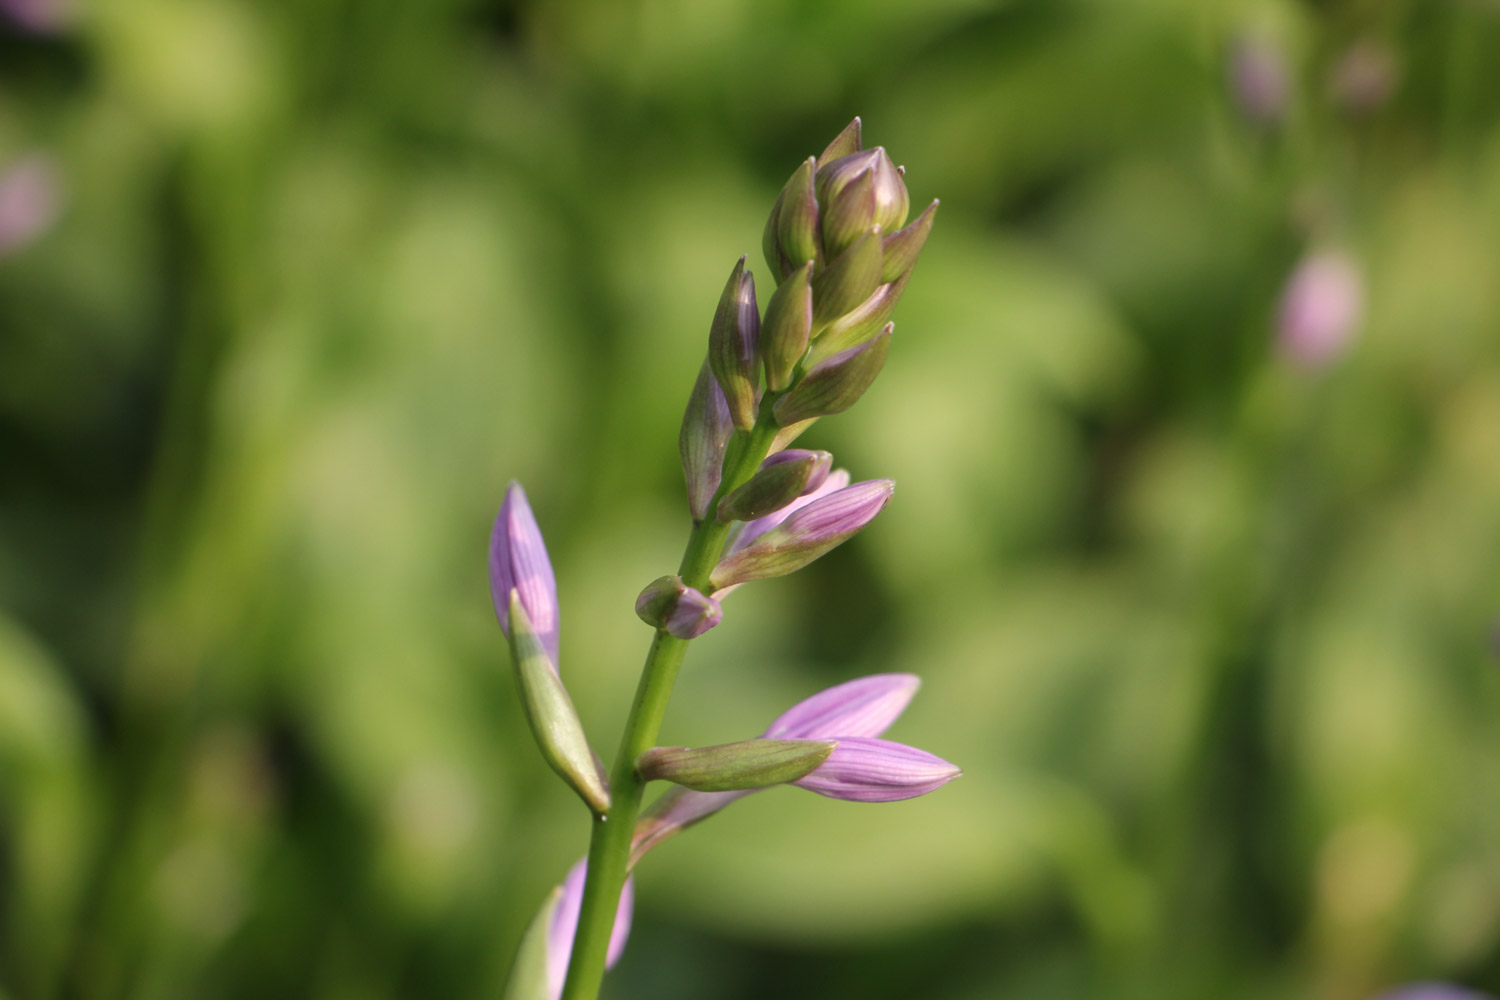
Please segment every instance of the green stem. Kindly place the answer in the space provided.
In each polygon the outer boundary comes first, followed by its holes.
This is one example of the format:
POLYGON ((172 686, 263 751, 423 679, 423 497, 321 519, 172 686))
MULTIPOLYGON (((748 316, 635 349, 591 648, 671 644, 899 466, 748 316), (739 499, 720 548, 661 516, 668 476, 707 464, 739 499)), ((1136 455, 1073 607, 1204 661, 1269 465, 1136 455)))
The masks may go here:
MULTIPOLYGON (((604 974, 607 948, 628 868, 630 846, 645 787, 635 770, 635 758, 656 744, 660 727, 688 642, 657 629, 649 650, 611 775, 611 807, 606 815, 594 818, 586 879, 578 927, 561 1000, 596 1000, 604 974)), ((730 529, 713 517, 720 498, 750 479, 766 456, 779 429, 770 411, 775 398, 768 393, 761 406, 758 422, 749 432, 735 432, 727 449, 721 484, 708 508, 709 513, 692 531, 678 573, 687 585, 706 592, 709 576, 721 555, 730 529)))

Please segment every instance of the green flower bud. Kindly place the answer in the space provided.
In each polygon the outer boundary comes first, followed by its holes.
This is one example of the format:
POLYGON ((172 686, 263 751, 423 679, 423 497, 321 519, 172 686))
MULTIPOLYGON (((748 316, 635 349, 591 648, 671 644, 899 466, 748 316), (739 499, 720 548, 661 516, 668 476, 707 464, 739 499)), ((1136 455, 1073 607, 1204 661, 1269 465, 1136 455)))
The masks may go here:
POLYGON ((817 159, 817 165, 820 167, 834 160, 862 150, 861 139, 862 121, 857 115, 828 145, 817 159))
POLYGON ((765 367, 767 387, 774 391, 782 391, 788 387, 794 369, 807 350, 813 319, 813 298, 810 282, 813 265, 810 261, 796 271, 776 289, 767 305, 761 340, 761 350, 765 367))
POLYGON ((753 739, 733 743, 696 749, 681 747, 655 747, 640 755, 635 764, 643 780, 667 780, 697 791, 716 792, 755 789, 797 780, 809 774, 826 760, 838 745, 836 740, 786 740, 753 739))
POLYGON ((904 275, 895 281, 878 286, 868 299, 853 310, 826 326, 815 340, 804 361, 805 366, 810 368, 833 355, 864 342, 880 331, 888 323, 909 279, 904 275))
POLYGON ((602 815, 609 810, 610 799, 602 769, 588 742, 571 700, 529 619, 516 591, 512 589, 509 602, 509 636, 517 682, 525 715, 546 761, 584 800, 596 814, 602 815))
POLYGON ((819 259, 819 207, 814 191, 815 158, 809 157, 795 172, 783 190, 777 215, 777 240, 781 254, 792 268, 819 259))
POLYGON ((735 426, 747 431, 754 425, 759 397, 759 369, 758 346, 760 321, 752 274, 745 269, 746 257, 742 256, 736 264, 724 289, 711 326, 708 361, 722 390, 735 426))
POLYGON ((822 233, 825 252, 830 260, 838 256, 876 224, 876 204, 873 172, 866 172, 861 174, 825 203, 826 208, 822 215, 822 233))
POLYGON ((793 454, 779 453, 770 457, 750 480, 721 500, 718 505, 717 518, 721 523, 752 520, 781 509, 826 479, 831 463, 831 454, 825 451, 809 451, 793 454))
POLYGON ((871 295, 879 283, 882 270, 882 256, 881 237, 878 228, 872 228, 812 279, 814 302, 814 326, 820 326, 833 321, 856 308, 871 295))
POLYGON ((883 238, 883 269, 881 278, 882 282, 890 282, 909 274, 931 230, 936 212, 940 202, 935 198, 932 203, 909 225, 883 238))
POLYGON ((843 351, 812 367, 793 389, 775 403, 774 413, 779 423, 787 425, 810 418, 843 412, 861 397, 877 377, 885 362, 894 325, 888 323, 876 336, 865 342, 843 351))
POLYGON ((685 478, 691 515, 695 522, 700 522, 706 514, 708 506, 721 481, 723 464, 727 443, 733 433, 733 422, 723 393, 706 360, 701 367, 686 409, 679 437, 679 450, 685 478))
MULTIPOLYGON (((874 199, 873 222, 889 232, 904 225, 909 209, 909 198, 901 168, 896 167, 881 147, 848 155, 819 166, 815 182, 815 192, 819 203, 827 212, 840 202, 846 191, 863 178, 868 178, 874 199)), ((825 227, 825 239, 829 236, 825 227)))

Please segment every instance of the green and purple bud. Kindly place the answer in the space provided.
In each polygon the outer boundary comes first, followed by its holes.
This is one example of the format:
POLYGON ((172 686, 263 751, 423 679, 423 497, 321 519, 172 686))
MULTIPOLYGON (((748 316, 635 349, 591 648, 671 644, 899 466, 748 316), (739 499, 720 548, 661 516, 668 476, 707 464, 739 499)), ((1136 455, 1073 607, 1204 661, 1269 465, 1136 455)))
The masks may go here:
POLYGON ((722 559, 710 574, 710 586, 716 590, 752 580, 786 575, 811 563, 861 530, 883 509, 894 491, 894 482, 890 480, 874 480, 858 483, 814 500, 790 515, 780 523, 722 559))
POLYGON ((767 305, 762 331, 761 346, 768 389, 782 391, 788 387, 796 367, 808 349, 813 321, 813 296, 811 284, 813 266, 810 262, 797 269, 777 287, 767 305))
POLYGON ((881 282, 892 282, 909 275, 930 233, 940 201, 935 198, 918 217, 908 225, 882 237, 883 260, 881 282))
POLYGON ((758 347, 760 320, 752 275, 745 267, 746 258, 742 256, 735 266, 721 296, 710 331, 708 361, 727 403, 734 425, 743 431, 754 426, 759 398, 759 358, 758 347))
MULTIPOLYGON (((550 1000, 559 1000, 564 985, 579 921, 587 872, 587 858, 578 861, 570 870, 561 887, 561 894, 554 909, 547 938, 547 980, 550 1000)), ((620 898, 606 953, 606 968, 612 968, 621 956, 628 939, 633 917, 634 895, 633 877, 626 879, 620 898)))
POLYGON ((1408 985, 1380 995, 1379 1000, 1493 1000, 1489 995, 1446 983, 1428 982, 1408 985))
POLYGON ((636 613, 647 624, 665 631, 676 638, 688 640, 695 638, 719 624, 722 619, 722 609, 718 601, 686 585, 679 576, 669 575, 657 579, 646 587, 637 598, 636 613))
POLYGON ((869 297, 880 283, 883 267, 882 243, 879 229, 873 227, 867 231, 826 268, 816 272, 812 280, 814 326, 821 328, 856 308, 869 297))
POLYGON ((512 481, 493 526, 489 551, 489 573, 493 604, 503 632, 510 637, 510 599, 512 591, 517 592, 528 619, 555 668, 558 661, 558 638, 559 618, 555 578, 540 530, 521 486, 512 481))
POLYGON ((837 744, 830 740, 794 740, 761 738, 703 748, 655 747, 640 755, 635 765, 643 781, 665 780, 698 792, 718 792, 752 790, 792 782, 808 776, 827 761, 837 744))
POLYGON ((833 750, 825 762, 805 776, 790 782, 797 786, 827 797, 860 802, 891 802, 928 794, 962 774, 961 769, 928 752, 896 742, 871 738, 839 737, 833 750))
POLYGON ((820 168, 839 158, 858 152, 862 149, 862 121, 857 115, 828 145, 818 157, 816 163, 820 168))
POLYGON ((685 412, 679 438, 679 450, 685 478, 691 516, 696 524, 705 517, 710 503, 720 484, 726 447, 734 429, 728 403, 706 360, 700 369, 685 412))
POLYGON ((549 982, 549 964, 551 960, 550 938, 555 915, 563 893, 562 886, 557 886, 552 890, 524 932, 511 968, 501 1000, 553 1000, 560 992, 560 987, 554 991, 549 982))
POLYGON ((824 207, 823 232, 824 245, 831 259, 851 243, 854 237, 874 226, 893 232, 905 223, 909 209, 909 198, 902 170, 893 163, 882 147, 851 153, 820 166, 816 175, 815 190, 819 205, 824 207))
POLYGON ((832 457, 829 452, 796 449, 776 453, 765 460, 758 471, 749 481, 719 501, 716 517, 722 523, 733 521, 752 521, 784 508, 795 500, 819 488, 828 478, 832 457))
POLYGON ((775 403, 774 414, 780 424, 789 425, 808 419, 839 413, 850 407, 864 395, 883 368, 887 357, 894 324, 888 322, 883 329, 868 341, 842 351, 814 365, 793 389, 775 403))

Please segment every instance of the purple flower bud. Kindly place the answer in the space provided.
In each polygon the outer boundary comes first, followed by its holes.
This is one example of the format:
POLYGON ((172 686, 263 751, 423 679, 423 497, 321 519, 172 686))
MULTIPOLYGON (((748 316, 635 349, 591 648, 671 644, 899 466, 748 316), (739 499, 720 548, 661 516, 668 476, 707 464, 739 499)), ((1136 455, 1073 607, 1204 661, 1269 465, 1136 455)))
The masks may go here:
MULTIPOLYGON (((824 217, 824 236, 826 245, 830 237, 829 223, 831 215, 844 211, 841 205, 847 195, 855 191, 860 183, 868 183, 871 202, 870 223, 889 231, 900 228, 905 222, 909 209, 909 197, 901 172, 890 159, 882 146, 840 157, 820 167, 816 179, 816 194, 826 213, 824 217)), ((863 200, 864 195, 855 193, 856 200, 863 200)))
POLYGON ((776 392, 786 389, 796 366, 806 352, 813 322, 813 296, 810 285, 813 266, 810 262, 797 270, 776 289, 767 305, 761 345, 768 387, 776 392))
POLYGON ((838 737, 836 746, 828 759, 805 777, 795 780, 792 784, 828 797, 861 802, 891 802, 919 796, 933 791, 962 774, 959 768, 923 750, 882 739, 838 737))
POLYGON ((811 418, 835 414, 846 410, 861 398, 882 370, 887 357, 894 324, 888 322, 883 329, 868 341, 840 352, 813 366, 793 389, 775 403, 774 414, 779 423, 789 425, 811 418))
MULTIPOLYGON (((796 268, 819 258, 819 209, 814 190, 815 159, 810 157, 802 163, 784 188, 774 213, 776 228, 776 242, 782 269, 780 273, 783 279, 796 268)), ((771 262, 774 270, 777 262, 771 262)))
POLYGON ((751 580, 781 576, 802 568, 855 534, 871 521, 888 502, 894 490, 892 480, 873 480, 855 484, 811 502, 748 544, 722 559, 711 573, 710 584, 715 590, 751 580))
POLYGON ((43 154, 31 154, 12 165, 0 175, 0 256, 15 252, 45 233, 53 224, 59 212, 61 194, 57 171, 51 159, 43 154))
POLYGON ((510 637, 509 608, 511 591, 515 590, 530 622, 551 660, 554 671, 558 663, 558 636, 559 618, 555 578, 540 531, 523 490, 518 483, 512 482, 494 523, 490 541, 489 570, 493 604, 503 632, 510 637))
POLYGON ((723 461, 727 444, 734 430, 732 419, 721 389, 706 360, 700 369, 685 412, 679 438, 679 450, 687 488, 690 512, 695 522, 701 521, 721 481, 723 461))
POLYGON ((912 223, 883 237, 883 267, 881 281, 892 282, 910 273, 930 233, 940 201, 935 198, 912 223))
POLYGON ((643 589, 636 602, 636 612, 643 621, 655 628, 660 628, 679 639, 693 639, 719 624, 722 619, 722 609, 718 601, 684 584, 680 577, 674 575, 660 577, 643 589))
POLYGON ((814 326, 830 323, 859 306, 871 295, 879 283, 883 268, 882 245, 879 229, 872 228, 813 278, 812 285, 813 294, 814 326))
POLYGON ((830 473, 820 486, 782 508, 752 521, 747 522, 730 538, 725 551, 726 556, 736 553, 782 522, 792 514, 813 502, 849 486, 850 476, 847 470, 837 470, 830 473))
POLYGON ((795 450, 774 455, 764 461, 759 471, 747 482, 720 500, 716 516, 722 524, 735 520, 750 521, 782 509, 793 501, 817 488, 827 479, 832 458, 830 452, 795 450))
POLYGON ((1229 59, 1229 84, 1235 102, 1244 116, 1254 124, 1267 127, 1279 124, 1285 115, 1291 91, 1289 73, 1282 50, 1267 38, 1247 34, 1235 40, 1231 47, 1229 59))
POLYGON ((7 15, 14 24, 24 31, 38 35, 50 35, 64 30, 74 18, 74 4, 68 0, 0 0, 0 13, 7 15))
POLYGON ((803 362, 805 368, 810 369, 841 352, 869 341, 890 322, 890 317, 907 284, 908 275, 902 275, 896 281, 878 286, 868 299, 853 310, 826 326, 814 341, 803 362))
POLYGON ((752 274, 745 269, 746 258, 742 256, 735 266, 722 294, 711 328, 708 359, 714 375, 722 390, 735 425, 744 431, 754 426, 759 395, 759 366, 758 345, 760 321, 752 274))
MULTIPOLYGON (((587 871, 587 858, 578 861, 570 870, 562 885, 562 896, 555 911, 548 939, 547 964, 547 979, 552 1000, 561 997, 580 916, 587 871)), ((606 968, 612 968, 621 956, 629 936, 633 915, 634 896, 633 877, 626 879, 621 895, 606 955, 606 968)))
POLYGON ((1335 251, 1321 251, 1307 256, 1299 263, 1289 279, 1282 296, 1279 309, 1278 348, 1296 366, 1311 369, 1322 367, 1342 354, 1347 347, 1361 318, 1364 296, 1363 285, 1358 268, 1350 257, 1335 251))
POLYGON ((862 149, 861 140, 862 121, 857 115, 828 145, 817 159, 817 165, 821 167, 836 159, 858 152, 862 149))
POLYGON ((1338 60, 1330 73, 1329 90, 1334 100, 1345 113, 1356 116, 1369 114, 1384 105, 1395 88, 1399 74, 1394 56, 1389 48, 1367 40, 1355 43, 1338 60))
POLYGON ((1491 1000, 1490 996, 1467 989, 1444 983, 1418 983, 1402 987, 1381 995, 1377 1000, 1491 1000))

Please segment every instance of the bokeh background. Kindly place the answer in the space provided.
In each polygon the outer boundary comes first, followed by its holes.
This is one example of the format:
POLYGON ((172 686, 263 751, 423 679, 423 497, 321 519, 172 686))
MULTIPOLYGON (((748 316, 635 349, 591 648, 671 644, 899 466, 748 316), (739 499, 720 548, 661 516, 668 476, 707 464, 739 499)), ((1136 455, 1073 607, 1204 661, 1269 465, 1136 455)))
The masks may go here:
POLYGON ((863 672, 915 670, 926 687, 891 735, 964 765, 967 776, 930 797, 879 808, 786 791, 757 796, 657 850, 641 869, 635 937, 605 991, 612 1000, 780 997, 1360 1000, 1404 979, 1445 978, 1500 992, 1500 9, 1492 0, 925 0, 571 0, 0 0, 0 995, 8 1000, 299 996, 331 1000, 498 996, 525 921, 587 843, 583 810, 537 758, 518 708, 483 569, 490 521, 510 478, 527 486, 559 571, 564 675, 599 748, 611 753, 649 636, 631 608, 640 586, 676 565, 687 527, 675 436, 723 278, 742 252, 759 271, 760 227, 782 181, 853 116, 906 167, 915 203, 942 197, 938 225, 901 308, 888 368, 860 406, 808 433, 859 478, 895 477, 897 498, 869 531, 806 571, 737 593, 724 625, 694 645, 663 738, 692 745, 750 736, 796 699, 863 672), (1299 263, 1321 253, 1344 278, 1307 305, 1283 301, 1299 263))

